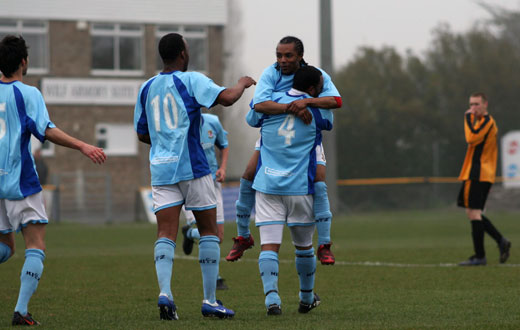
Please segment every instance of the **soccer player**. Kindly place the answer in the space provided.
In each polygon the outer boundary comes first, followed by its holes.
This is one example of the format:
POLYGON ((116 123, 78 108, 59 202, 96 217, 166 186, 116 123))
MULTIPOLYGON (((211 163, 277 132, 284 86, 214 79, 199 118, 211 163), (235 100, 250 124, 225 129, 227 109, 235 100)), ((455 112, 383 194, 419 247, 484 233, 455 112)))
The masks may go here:
POLYGON ((45 256, 45 226, 48 222, 42 195, 42 191, 31 150, 30 138, 32 134, 43 143, 47 139, 56 144, 78 150, 94 162, 100 164, 104 162, 106 157, 102 149, 85 143, 68 135, 55 126, 50 120, 43 97, 37 88, 23 84, 23 77, 27 71, 29 62, 26 41, 20 36, 7 35, 0 43, 0 70, 2 74, 0 81, 0 263, 6 262, 15 252, 14 232, 21 231, 25 242, 25 259, 20 278, 21 283, 17 303, 14 310, 12 325, 39 325, 28 312, 28 304, 37 287, 42 275, 45 256))
MULTIPOLYGON (((268 315, 281 315, 281 299, 278 292, 278 253, 282 240, 283 228, 285 224, 289 227, 295 248, 296 266, 300 283, 300 302, 298 311, 305 314, 320 304, 320 297, 313 292, 316 267, 316 261, 312 241, 315 225, 313 213, 313 197, 315 185, 316 165, 316 147, 321 144, 321 130, 332 130, 332 111, 308 107, 311 118, 310 125, 291 114, 267 115, 259 113, 251 109, 247 116, 247 122, 254 127, 261 127, 261 138, 259 167, 252 186, 256 191, 256 224, 259 228, 261 244, 261 251, 258 262, 265 295, 265 304, 268 315)), ((324 79, 321 71, 311 66, 306 66, 299 69, 294 75, 293 88, 287 92, 273 94, 273 100, 282 104, 288 104, 295 100, 316 97, 322 91, 324 79)))
MULTIPOLYGON (((256 88, 252 105, 257 112, 268 114, 278 114, 289 112, 301 117, 307 124, 310 118, 306 109, 309 106, 325 109, 332 109, 341 107, 342 103, 339 93, 331 80, 329 75, 320 69, 324 79, 324 87, 322 92, 315 97, 300 99, 296 100, 289 104, 281 104, 273 101, 273 93, 287 91, 291 88, 295 72, 299 68, 307 65, 303 58, 304 48, 302 41, 296 37, 288 36, 280 40, 276 49, 277 62, 265 69, 260 78, 256 88)), ((245 250, 251 248, 254 244, 254 240, 249 231, 249 222, 251 211, 255 202, 255 191, 251 188, 257 166, 259 154, 257 149, 250 160, 240 182, 239 198, 236 204, 237 237, 233 238, 234 244, 225 260, 236 261, 242 256, 245 250)), ((325 158, 321 143, 317 148, 318 164, 314 194, 314 213, 318 235, 318 257, 323 265, 332 265, 336 262, 334 256, 330 249, 331 245, 330 232, 332 216, 329 203, 325 181, 325 158)))
POLYGON ((216 197, 211 171, 200 140, 201 118, 201 105, 210 108, 217 104, 229 106, 236 102, 247 88, 256 83, 251 77, 241 77, 233 88, 220 87, 203 74, 196 72, 187 72, 189 61, 189 51, 187 43, 181 35, 172 33, 162 37, 159 43, 159 53, 163 62, 163 71, 145 82, 140 89, 134 115, 134 122, 139 140, 150 145, 150 164, 152 192, 158 228, 154 251, 155 265, 160 292, 158 300, 160 319, 175 321, 178 317, 170 285, 181 208, 184 203, 186 210, 193 211, 200 234, 199 247, 199 261, 202 273, 204 298, 201 311, 204 316, 216 316, 220 318, 234 317, 234 311, 226 308, 214 297, 220 258, 219 238, 217 236, 216 211, 216 197))
MULTIPOLYGON (((224 212, 221 183, 225 180, 228 156, 229 152, 227 134, 219 120, 218 116, 212 114, 204 113, 202 115, 203 122, 201 132, 201 142, 210 167, 214 184, 217 199, 216 214, 216 218, 218 230, 218 237, 221 244, 224 236, 224 212), (215 151, 215 147, 219 149, 221 158, 220 167, 219 167, 215 151)), ((191 228, 196 221, 193 212, 186 210, 183 206, 183 212, 185 216, 187 224, 181 228, 184 237, 183 244, 183 252, 188 255, 192 252, 194 240, 200 240, 200 234, 197 228, 191 228)), ((222 278, 218 274, 216 289, 221 290, 229 289, 222 278)))
POLYGON ((499 261, 504 264, 509 257, 511 244, 494 226, 491 222, 483 213, 487 197, 490 189, 495 180, 497 157, 497 143, 496 139, 498 128, 493 118, 488 112, 488 103, 486 95, 482 92, 472 93, 469 99, 469 108, 465 114, 464 124, 465 136, 468 146, 465 158, 459 178, 463 183, 458 198, 458 205, 465 208, 467 216, 470 221, 472 229, 472 236, 475 254, 465 261, 458 264, 462 266, 472 266, 487 265, 484 247, 484 233, 487 233, 497 242, 500 254, 499 261))

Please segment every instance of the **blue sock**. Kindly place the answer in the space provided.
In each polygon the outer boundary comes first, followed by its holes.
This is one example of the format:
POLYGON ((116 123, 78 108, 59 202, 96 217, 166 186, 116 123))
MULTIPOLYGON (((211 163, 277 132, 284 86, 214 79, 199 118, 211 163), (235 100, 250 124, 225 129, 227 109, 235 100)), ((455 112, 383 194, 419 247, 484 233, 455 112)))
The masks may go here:
POLYGON ((315 191, 314 196, 314 203, 313 201, 314 213, 318 236, 318 245, 326 244, 330 244, 331 240, 330 235, 331 222, 332 218, 332 214, 330 211, 330 206, 328 198, 326 182, 315 182, 314 187, 315 191))
POLYGON ((305 303, 310 304, 313 302, 314 298, 313 290, 314 286, 315 275, 316 269, 316 258, 314 255, 314 249, 312 248, 309 250, 296 250, 295 252, 296 256, 295 260, 296 266, 300 281, 300 291, 299 296, 301 301, 305 303))
POLYGON ((247 239, 250 235, 249 227, 250 217, 251 213, 255 203, 255 190, 252 188, 253 182, 252 182, 241 177, 240 182, 239 197, 236 203, 236 212, 237 234, 247 239))
POLYGON ((22 315, 26 315, 29 301, 36 290, 44 268, 43 263, 45 256, 44 250, 36 249, 25 249, 25 261, 21 273, 21 283, 19 295, 16 307, 14 312, 18 312, 22 315))
POLYGON ((261 251, 258 261, 259 265, 260 275, 262 280, 264 291, 265 296, 266 294, 265 303, 266 307, 272 304, 276 304, 281 306, 281 300, 278 291, 278 278, 279 266, 278 253, 271 251, 261 251))
POLYGON ((206 236, 202 236, 199 241, 199 259, 202 275, 204 296, 204 300, 208 300, 211 304, 216 301, 216 283, 219 270, 220 253, 219 238, 213 235, 208 235, 206 236))
POLYGON ((5 244, 0 242, 0 264, 7 261, 10 257, 12 252, 10 247, 9 246, 5 244))
POLYGON ((187 237, 192 239, 195 240, 200 240, 200 234, 198 228, 190 228, 187 232, 187 237))
POLYGON ((174 259, 174 254, 176 243, 169 239, 164 237, 158 239, 155 243, 154 251, 155 265, 156 271, 160 292, 162 294, 168 294, 169 299, 173 300, 173 296, 171 290, 171 285, 172 271, 174 259))

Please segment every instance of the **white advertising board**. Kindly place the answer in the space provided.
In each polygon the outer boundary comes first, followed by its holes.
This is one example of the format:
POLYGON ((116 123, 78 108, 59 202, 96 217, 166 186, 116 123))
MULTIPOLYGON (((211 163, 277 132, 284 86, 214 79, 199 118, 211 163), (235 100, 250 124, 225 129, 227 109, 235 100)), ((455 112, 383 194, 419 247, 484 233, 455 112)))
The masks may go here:
POLYGON ((501 141, 501 145, 502 153, 501 151, 502 161, 502 170, 503 184, 505 188, 520 188, 520 131, 511 131, 502 137, 501 141))

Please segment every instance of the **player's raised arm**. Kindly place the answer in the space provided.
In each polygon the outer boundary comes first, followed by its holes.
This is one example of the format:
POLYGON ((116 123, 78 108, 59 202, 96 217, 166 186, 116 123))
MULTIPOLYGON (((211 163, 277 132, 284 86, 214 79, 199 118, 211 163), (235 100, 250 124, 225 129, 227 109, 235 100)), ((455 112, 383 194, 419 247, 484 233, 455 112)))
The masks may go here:
POLYGON ((50 141, 56 144, 73 149, 79 150, 83 154, 97 164, 102 164, 106 160, 106 156, 102 149, 92 145, 86 143, 67 134, 57 127, 47 128, 45 132, 45 137, 50 141))
POLYGON ((234 104, 242 95, 245 89, 251 86, 256 84, 255 80, 248 76, 245 76, 240 78, 235 86, 228 88, 222 91, 216 99, 216 103, 225 106, 230 106, 234 104))

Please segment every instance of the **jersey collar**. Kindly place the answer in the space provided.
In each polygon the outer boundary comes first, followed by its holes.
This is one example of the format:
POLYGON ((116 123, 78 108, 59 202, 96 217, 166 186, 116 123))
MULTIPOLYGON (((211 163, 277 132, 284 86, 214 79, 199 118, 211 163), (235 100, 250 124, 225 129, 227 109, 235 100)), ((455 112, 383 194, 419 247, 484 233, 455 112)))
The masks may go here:
POLYGON ((294 97, 305 95, 307 96, 308 94, 302 91, 297 90, 293 88, 291 88, 287 93, 287 95, 292 96, 296 96, 294 97))

